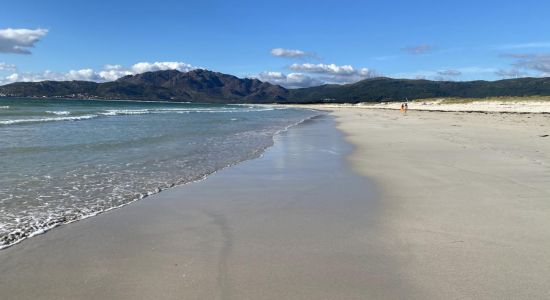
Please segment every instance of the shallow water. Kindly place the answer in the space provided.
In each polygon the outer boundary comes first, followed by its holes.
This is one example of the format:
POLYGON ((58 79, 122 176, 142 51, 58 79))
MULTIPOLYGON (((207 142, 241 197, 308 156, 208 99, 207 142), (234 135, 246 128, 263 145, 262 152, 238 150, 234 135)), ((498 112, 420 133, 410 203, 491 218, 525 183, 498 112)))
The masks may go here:
POLYGON ((259 155, 273 142, 273 135, 289 126, 318 114, 312 111, 249 105, 218 105, 146 102, 20 99, 0 99, 0 249, 57 225, 81 219, 131 202, 172 186, 200 179, 222 168, 259 155))

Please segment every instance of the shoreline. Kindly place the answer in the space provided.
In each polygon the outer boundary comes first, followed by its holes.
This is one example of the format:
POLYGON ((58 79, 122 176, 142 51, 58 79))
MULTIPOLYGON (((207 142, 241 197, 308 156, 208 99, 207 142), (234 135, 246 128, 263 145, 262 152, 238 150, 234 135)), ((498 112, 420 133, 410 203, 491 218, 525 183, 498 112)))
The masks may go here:
MULTIPOLYGON (((256 153, 244 160, 240 161, 224 166, 224 167, 204 175, 199 178, 186 182, 174 183, 166 187, 157 187, 157 189, 146 194, 140 194, 138 197, 120 205, 111 207, 101 211, 97 211, 87 215, 82 216, 78 218, 63 222, 54 222, 51 226, 44 227, 8 244, 4 245, 0 244, 0 255, 2 250, 6 249, 32 238, 46 233, 59 227, 77 222, 109 212, 113 210, 119 209, 151 196, 158 194, 169 189, 181 187, 190 184, 202 181, 222 170, 232 167, 250 160, 261 158, 268 149, 274 146, 275 140, 279 135, 284 133, 293 127, 298 126, 302 123, 306 122, 309 120, 322 116, 325 112, 320 111, 319 115, 308 117, 302 120, 287 126, 275 132, 272 137, 272 143, 258 153, 256 153)), ((125 100, 115 100, 118 101, 127 101, 125 100)))
POLYGON ((166 190, 125 207, 62 227, 0 252, 0 292, 24 299, 57 299, 127 298, 274 299, 362 299, 549 298, 550 292, 546 283, 550 266, 549 188, 550 172, 550 116, 543 114, 479 113, 409 111, 406 115, 393 110, 358 107, 322 107, 331 114, 311 119, 276 136, 274 143, 262 156, 219 171, 202 181, 166 190))
POLYGON ((0 252, 0 292, 19 299, 60 299, 125 298, 138 299, 164 298, 169 299, 191 298, 202 299, 264 299, 287 298, 299 299, 328 298, 362 299, 366 296, 398 298, 413 293, 394 271, 398 263, 376 246, 377 241, 385 238, 374 227, 378 203, 374 186, 366 179, 353 173, 344 157, 353 151, 329 115, 303 122, 278 136, 273 146, 260 158, 247 161, 214 174, 203 181, 167 190, 120 209, 62 227, 0 252), (391 286, 403 287, 392 292, 391 286))

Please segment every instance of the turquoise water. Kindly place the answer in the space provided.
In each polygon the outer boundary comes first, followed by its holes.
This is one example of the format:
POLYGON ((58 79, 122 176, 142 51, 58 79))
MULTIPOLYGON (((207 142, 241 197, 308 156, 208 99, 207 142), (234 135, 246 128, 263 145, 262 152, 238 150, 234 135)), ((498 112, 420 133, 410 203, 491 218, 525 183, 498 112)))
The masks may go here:
POLYGON ((317 114, 313 111, 249 105, 219 105, 147 102, 67 100, 12 99, 0 99, 0 249, 60 224, 78 220, 137 200, 166 188, 200 179, 222 168, 259 155, 273 143, 273 137, 276 133, 317 114))

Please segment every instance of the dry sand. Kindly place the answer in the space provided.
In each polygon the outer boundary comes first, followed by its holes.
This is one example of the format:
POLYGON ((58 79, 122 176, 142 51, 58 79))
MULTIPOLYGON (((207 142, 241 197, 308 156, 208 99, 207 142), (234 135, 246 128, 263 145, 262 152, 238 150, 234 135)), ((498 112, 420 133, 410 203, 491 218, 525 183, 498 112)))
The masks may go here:
MULTIPOLYGON (((462 102, 459 98, 455 104, 445 99, 435 99, 433 100, 420 100, 408 102, 409 110, 432 111, 461 112, 494 112, 517 113, 550 113, 550 100, 527 100, 523 99, 489 100, 477 100, 468 102, 466 101, 462 102)), ((376 109, 391 109, 398 110, 401 103, 391 102, 376 103, 368 102, 355 104, 336 104, 332 105, 330 104, 320 105, 316 107, 332 108, 347 107, 356 107, 376 109)))
POLYGON ((350 160, 356 171, 374 180, 381 191, 382 204, 379 212, 382 222, 378 224, 379 230, 387 232, 389 241, 386 246, 401 264, 398 271, 407 283, 422 290, 428 299, 550 299, 550 136, 550 115, 539 114, 455 113, 410 111, 404 115, 398 111, 339 107, 333 112, 350 142, 357 146, 350 160))

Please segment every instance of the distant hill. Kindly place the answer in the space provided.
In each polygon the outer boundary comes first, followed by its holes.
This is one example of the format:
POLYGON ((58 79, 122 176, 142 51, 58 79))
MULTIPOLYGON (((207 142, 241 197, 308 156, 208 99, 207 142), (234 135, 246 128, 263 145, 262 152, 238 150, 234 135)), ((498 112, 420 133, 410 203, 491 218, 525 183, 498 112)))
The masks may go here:
POLYGON ((204 70, 196 70, 185 72, 166 70, 126 76, 111 82, 100 83, 81 81, 61 81, 21 82, 0 86, 0 95, 19 97, 49 97, 150 100, 226 103, 347 103, 389 101, 400 101, 406 98, 411 100, 426 98, 449 97, 480 98, 500 96, 550 96, 550 78, 525 78, 494 81, 475 81, 463 82, 395 79, 382 77, 369 79, 346 85, 323 85, 314 87, 297 89, 288 89, 255 79, 243 79, 230 75, 204 70))
POLYGON ((290 90, 289 99, 294 102, 330 102, 345 103, 392 101, 398 101, 407 98, 411 100, 417 99, 446 97, 479 98, 503 96, 545 96, 550 95, 550 78, 525 78, 494 81, 472 81, 466 82, 395 79, 380 77, 360 81, 352 84, 342 85, 325 85, 314 87, 290 90))
POLYGON ((150 100, 204 102, 251 103, 270 103, 284 101, 288 98, 288 91, 282 87, 255 79, 241 79, 234 76, 205 70, 194 70, 186 73, 175 70, 166 70, 126 76, 112 82, 98 83, 82 81, 67 81, 19 82, 0 86, 0 94, 21 97, 43 97, 90 98, 113 99, 150 100))

